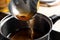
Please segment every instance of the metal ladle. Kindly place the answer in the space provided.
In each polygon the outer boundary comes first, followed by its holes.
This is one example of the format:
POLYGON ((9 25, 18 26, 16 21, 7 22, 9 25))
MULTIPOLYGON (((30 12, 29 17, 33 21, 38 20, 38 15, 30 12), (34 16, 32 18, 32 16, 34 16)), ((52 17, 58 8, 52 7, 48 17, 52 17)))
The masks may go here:
MULTIPOLYGON (((22 17, 26 16, 27 18, 28 16, 28 21, 34 14, 35 16, 35 14, 37 11, 37 6, 38 0, 12 0, 9 6, 9 9, 11 13, 14 17, 18 19, 16 16, 17 15, 21 16, 22 17)), ((24 18, 23 19, 24 21, 24 18)))

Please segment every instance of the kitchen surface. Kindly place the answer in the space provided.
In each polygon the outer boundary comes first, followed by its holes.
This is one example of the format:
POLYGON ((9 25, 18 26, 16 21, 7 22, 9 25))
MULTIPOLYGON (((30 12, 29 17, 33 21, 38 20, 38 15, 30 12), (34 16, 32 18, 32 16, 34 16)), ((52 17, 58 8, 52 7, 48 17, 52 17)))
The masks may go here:
MULTIPOLYGON (((46 7, 40 6, 37 12, 47 16, 48 17, 52 16, 53 15, 60 15, 60 3, 59 5, 50 7, 46 7)), ((59 20, 53 25, 52 30, 52 32, 50 34, 50 40, 60 40, 60 20, 59 20)), ((11 13, 4 14, 6 13, 0 13, 0 20, 4 18, 5 16, 10 14, 11 13)), ((7 39, 1 35, 0 36, 0 40, 9 40, 7 39)), ((60 1, 60 0, 58 0, 52 3, 48 3, 46 4, 52 5, 60 1)))

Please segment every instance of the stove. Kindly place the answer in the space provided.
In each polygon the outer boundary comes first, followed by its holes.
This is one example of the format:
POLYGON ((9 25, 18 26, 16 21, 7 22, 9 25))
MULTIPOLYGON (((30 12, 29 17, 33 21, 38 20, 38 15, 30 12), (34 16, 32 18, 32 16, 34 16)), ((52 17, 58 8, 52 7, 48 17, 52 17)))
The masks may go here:
POLYGON ((52 32, 50 34, 50 40, 60 40, 60 32, 59 32, 52 30, 52 32))

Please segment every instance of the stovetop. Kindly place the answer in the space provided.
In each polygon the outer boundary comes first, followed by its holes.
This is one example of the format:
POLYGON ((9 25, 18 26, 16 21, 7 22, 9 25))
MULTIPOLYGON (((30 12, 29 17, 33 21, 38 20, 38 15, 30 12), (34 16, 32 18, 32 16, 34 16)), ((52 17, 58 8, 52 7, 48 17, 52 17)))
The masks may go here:
POLYGON ((59 32, 52 30, 52 32, 50 34, 50 40, 60 40, 60 32, 59 32))
MULTIPOLYGON (((60 40, 60 33, 53 30, 52 31, 50 35, 50 40, 60 40)), ((4 37, 0 34, 0 40, 10 40, 4 37)))

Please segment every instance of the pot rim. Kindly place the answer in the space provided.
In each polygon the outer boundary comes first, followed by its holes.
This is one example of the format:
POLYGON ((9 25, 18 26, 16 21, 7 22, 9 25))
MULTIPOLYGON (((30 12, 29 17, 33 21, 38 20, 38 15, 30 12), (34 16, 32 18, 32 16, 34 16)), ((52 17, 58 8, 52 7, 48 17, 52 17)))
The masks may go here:
MULTIPOLYGON (((5 36, 3 35, 5 34, 3 34, 1 29, 5 22, 6 22, 10 19, 14 17, 11 15, 7 15, 7 16, 3 18, 0 22, 0 35, 1 33, 4 37, 9 39, 9 37, 6 37, 9 35, 5 36)), ((49 18, 46 16, 42 14, 40 14, 46 17, 46 19, 47 17, 50 22, 51 22, 50 29, 45 35, 41 37, 36 39, 37 40, 37 39, 41 39, 45 37, 50 34, 51 30, 52 32, 52 27, 53 23, 51 19, 52 18, 49 18)))
POLYGON ((5 22, 6 22, 10 19, 14 17, 10 15, 8 15, 4 17, 0 22, 0 34, 4 36, 6 39, 7 37, 3 35, 5 34, 3 34, 1 29, 5 22))

